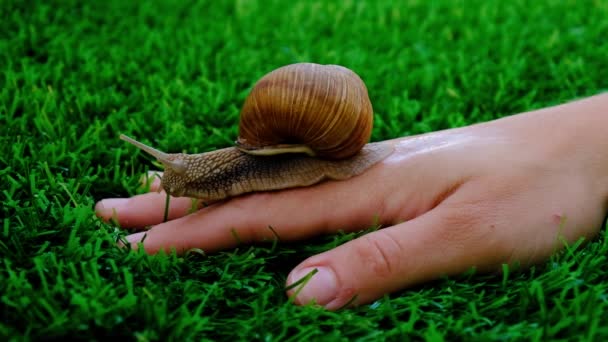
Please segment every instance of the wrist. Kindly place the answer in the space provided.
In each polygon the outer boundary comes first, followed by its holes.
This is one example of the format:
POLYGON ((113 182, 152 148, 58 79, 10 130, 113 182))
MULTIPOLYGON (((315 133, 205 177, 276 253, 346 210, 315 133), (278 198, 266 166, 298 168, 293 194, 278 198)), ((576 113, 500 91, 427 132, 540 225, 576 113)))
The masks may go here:
POLYGON ((563 158, 566 162, 574 163, 581 174, 588 177, 603 198, 608 202, 608 137, 606 133, 608 126, 608 92, 588 98, 567 103, 546 109, 542 119, 543 123, 537 134, 550 141, 556 141, 554 153, 559 154, 558 158, 563 158))
POLYGON ((587 184, 603 198, 608 206, 608 137, 606 133, 608 126, 608 93, 591 97, 508 117, 497 121, 508 121, 499 126, 506 127, 511 134, 515 134, 522 144, 522 153, 530 153, 535 158, 539 158, 546 167, 560 170, 569 169, 573 176, 584 177, 587 184))

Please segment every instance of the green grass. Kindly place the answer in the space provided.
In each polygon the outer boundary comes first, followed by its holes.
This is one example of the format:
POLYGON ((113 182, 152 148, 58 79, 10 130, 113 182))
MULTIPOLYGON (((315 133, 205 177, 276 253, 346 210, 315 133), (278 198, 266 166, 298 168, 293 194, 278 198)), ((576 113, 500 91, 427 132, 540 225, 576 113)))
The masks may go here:
POLYGON ((283 293, 287 272, 305 258, 353 238, 356 234, 338 234, 296 244, 245 246, 212 255, 149 255, 117 249, 114 244, 121 231, 94 218, 93 205, 101 198, 135 194, 139 175, 151 168, 150 159, 117 139, 122 132, 171 151, 201 152, 231 145, 236 136, 239 109, 251 85, 265 73, 282 65, 302 61, 343 64, 356 71, 367 83, 376 114, 373 141, 466 125, 590 95, 608 90, 608 1, 409 1, 405 2, 339 1, 16 1, 0 1, 0 218, 0 339, 45 339, 69 336, 92 339, 115 335, 141 340, 346 340, 411 339, 452 340, 604 340, 608 339, 608 244, 604 232, 588 245, 572 247, 546 263, 524 272, 507 272, 505 276, 469 275, 443 279, 397 293, 360 308, 337 312, 293 306, 283 293))

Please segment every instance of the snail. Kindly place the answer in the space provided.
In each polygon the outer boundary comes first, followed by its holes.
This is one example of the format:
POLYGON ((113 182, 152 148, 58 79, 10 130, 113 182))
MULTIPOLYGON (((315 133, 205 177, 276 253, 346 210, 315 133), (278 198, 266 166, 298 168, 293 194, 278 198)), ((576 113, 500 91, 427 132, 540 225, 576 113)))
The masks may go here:
POLYGON ((239 118, 239 135, 234 146, 199 154, 165 153, 121 134, 120 138, 132 144, 151 155, 163 164, 164 170, 160 187, 173 197, 190 197, 210 201, 222 200, 248 193, 309 186, 328 180, 343 180, 359 175, 389 155, 393 150, 392 145, 385 142, 369 143, 373 121, 373 111, 366 87, 360 77, 350 69, 336 65, 323 65, 311 63, 298 63, 284 66, 268 73, 255 84, 244 102, 239 118))

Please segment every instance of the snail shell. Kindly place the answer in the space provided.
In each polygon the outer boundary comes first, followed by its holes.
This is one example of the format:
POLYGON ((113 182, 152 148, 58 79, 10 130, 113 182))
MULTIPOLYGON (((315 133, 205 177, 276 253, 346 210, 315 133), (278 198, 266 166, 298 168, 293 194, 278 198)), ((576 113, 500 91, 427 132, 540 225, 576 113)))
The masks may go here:
POLYGON ((240 115, 238 147, 245 152, 253 154, 274 154, 294 151, 329 159, 341 159, 354 156, 370 139, 373 122, 373 110, 366 86, 359 76, 347 68, 336 65, 322 65, 310 63, 298 63, 279 68, 271 72, 258 81, 245 101, 240 115))

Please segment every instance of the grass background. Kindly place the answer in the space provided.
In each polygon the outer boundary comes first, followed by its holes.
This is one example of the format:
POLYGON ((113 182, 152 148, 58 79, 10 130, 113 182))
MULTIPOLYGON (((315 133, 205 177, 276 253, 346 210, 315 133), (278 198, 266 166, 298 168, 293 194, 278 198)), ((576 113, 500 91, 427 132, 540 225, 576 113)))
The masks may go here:
POLYGON ((92 206, 100 198, 128 196, 136 192, 137 178, 151 166, 150 159, 116 138, 124 132, 167 151, 201 152, 231 145, 236 135, 239 109, 249 89, 260 76, 281 65, 303 61, 342 64, 356 71, 367 83, 376 114, 373 141, 470 124, 591 95, 608 89, 608 2, 604 1, 207 1, 6 1, 0 1, 0 199, 0 338, 47 339, 74 336, 84 340, 113 335, 142 341, 199 339, 294 340, 400 339, 533 340, 563 339, 604 340, 608 339, 608 245, 604 234, 586 246, 575 246, 536 268, 499 277, 470 274, 441 280, 397 293, 353 310, 331 312, 292 305, 284 295, 283 284, 289 270, 305 258, 353 238, 357 234, 338 234, 295 245, 246 246, 208 256, 147 255, 119 250, 113 246, 121 230, 95 219, 92 206))

